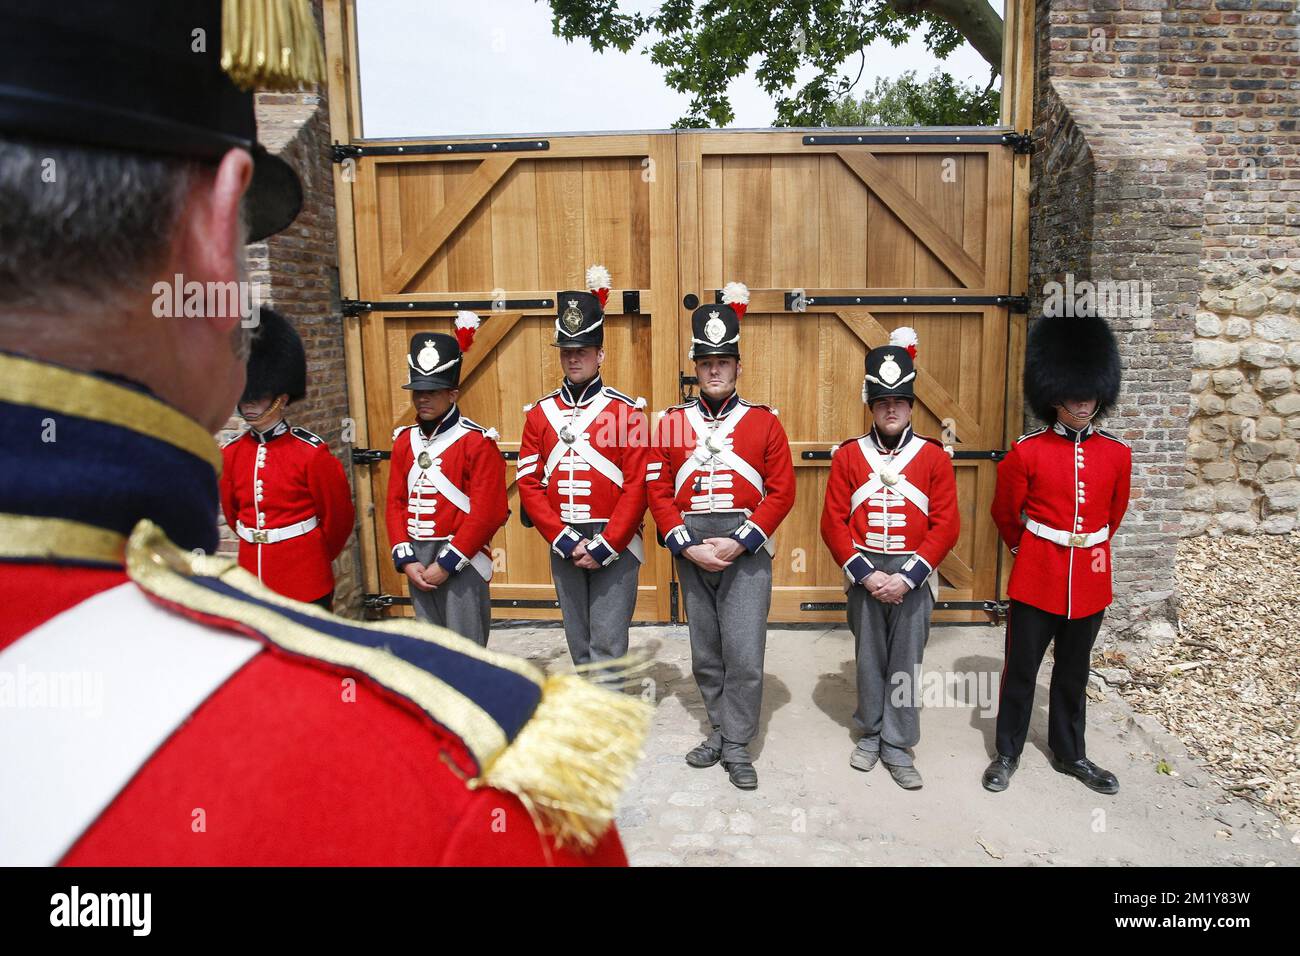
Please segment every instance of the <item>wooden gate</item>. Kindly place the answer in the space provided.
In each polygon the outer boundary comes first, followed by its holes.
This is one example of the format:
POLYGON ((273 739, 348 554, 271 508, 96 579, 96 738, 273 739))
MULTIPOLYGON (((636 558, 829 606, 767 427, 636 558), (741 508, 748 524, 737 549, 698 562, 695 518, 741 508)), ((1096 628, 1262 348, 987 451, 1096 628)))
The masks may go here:
MULTIPOLYGON (((356 169, 353 189, 360 301, 350 307, 360 315, 366 422, 371 448, 358 456, 369 463, 377 576, 381 595, 372 604, 406 606, 406 579, 393 569, 382 512, 388 474, 386 458, 394 428, 415 422, 404 385, 409 337, 420 331, 450 331, 456 310, 476 310, 484 320, 462 368, 461 408, 472 420, 498 429, 506 457, 516 458, 523 427, 523 407, 559 384, 558 352, 551 347, 555 292, 582 287, 587 265, 602 262, 613 276, 606 326, 606 379, 622 391, 645 397, 652 407, 677 400, 674 332, 676 305, 676 201, 673 133, 447 144, 408 142, 356 146, 347 152, 356 169)), ((491 590, 496 617, 558 618, 547 545, 535 531, 520 524, 518 494, 509 468, 511 519, 493 541, 495 573, 491 590)), ((667 620, 671 614, 667 555, 649 546, 636 611, 638 620, 667 620)))
MULTIPOLYGON (((352 147, 358 287, 366 417, 373 538, 381 604, 405 605, 405 580, 392 569, 382 513, 392 430, 414 420, 405 390, 407 342, 416 331, 449 331, 456 309, 473 308, 485 319, 464 368, 462 406, 469 417, 500 430, 502 450, 513 459, 521 436, 524 405, 554 387, 561 377, 550 333, 555 292, 580 286, 586 265, 602 261, 612 272, 605 374, 608 382, 662 410, 690 392, 692 369, 685 359, 691 296, 709 302, 727 280, 744 281, 753 294, 744 325, 742 395, 777 406, 790 438, 799 481, 796 508, 776 537, 774 621, 834 621, 842 617, 842 576, 819 539, 818 522, 832 445, 871 427, 860 393, 865 353, 901 324, 913 325, 920 339, 916 429, 954 446, 963 530, 959 544, 941 566, 940 619, 983 620, 969 603, 997 599, 998 544, 988 512, 996 473, 992 452, 1005 446, 1012 152, 996 132, 971 130, 928 134, 664 133, 472 142, 375 143, 352 147)), ((517 491, 511 486, 512 519, 495 540, 494 615, 545 619, 557 616, 546 543, 519 522, 517 491)), ((666 552, 650 547, 635 616, 646 621, 681 618, 666 552)))
MULTIPOLYGON (((696 133, 677 137, 681 290, 711 301, 726 281, 743 281, 752 291, 743 327, 741 394, 775 405, 790 439, 798 478, 796 506, 775 538, 773 619, 786 621, 843 619, 843 576, 820 540, 818 525, 833 443, 865 433, 872 423, 860 396, 866 350, 886 343, 891 329, 910 324, 919 336, 916 430, 954 446, 962 530, 961 541, 940 567, 940 619, 984 619, 982 612, 952 605, 997 597, 998 538, 988 512, 997 468, 990 452, 1004 447, 1013 153, 996 133, 969 131, 864 135, 824 132, 696 133)), ((679 309, 680 335, 689 341, 689 316, 679 309)))

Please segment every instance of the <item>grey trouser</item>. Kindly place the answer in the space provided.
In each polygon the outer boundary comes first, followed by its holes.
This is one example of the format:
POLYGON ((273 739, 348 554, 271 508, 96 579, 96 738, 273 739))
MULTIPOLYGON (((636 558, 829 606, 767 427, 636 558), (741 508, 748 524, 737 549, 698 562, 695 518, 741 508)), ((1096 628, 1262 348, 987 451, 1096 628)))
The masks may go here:
MULTIPOLYGON (((771 600, 772 574, 771 556, 761 547, 755 554, 741 553, 724 572, 706 572, 684 557, 675 562, 688 616, 693 673, 702 696, 711 726, 710 745, 722 750, 722 759, 729 763, 752 763, 747 745, 757 733, 761 704, 767 618, 771 600)), ((697 538, 727 536, 746 520, 741 513, 685 515, 685 524, 697 538)))
MULTIPOLYGON (((920 740, 921 662, 929 631, 934 598, 928 581, 908 592, 899 606, 879 602, 861 585, 854 584, 847 593, 848 623, 855 637, 858 706, 853 719, 864 732, 858 746, 865 751, 878 752, 885 763, 903 766, 913 765, 912 747, 920 740)), ((888 574, 897 571, 911 555, 869 555, 874 566, 888 574)))
MULTIPOLYGON (((408 583, 416 618, 447 628, 486 647, 490 629, 491 609, 488 583, 472 565, 467 565, 459 571, 452 573, 446 582, 431 591, 423 591, 408 583)), ((448 539, 437 539, 430 541, 412 541, 416 560, 427 567, 431 564, 448 539)))
MULTIPOLYGON (((578 665, 623 657, 628 651, 629 627, 636 600, 640 564, 626 548, 616 560, 598 570, 583 569, 551 552, 551 564, 554 584, 561 609, 565 634, 573 664, 578 665)), ((585 522, 569 526, 585 538, 592 538, 604 529, 606 522, 585 522)))

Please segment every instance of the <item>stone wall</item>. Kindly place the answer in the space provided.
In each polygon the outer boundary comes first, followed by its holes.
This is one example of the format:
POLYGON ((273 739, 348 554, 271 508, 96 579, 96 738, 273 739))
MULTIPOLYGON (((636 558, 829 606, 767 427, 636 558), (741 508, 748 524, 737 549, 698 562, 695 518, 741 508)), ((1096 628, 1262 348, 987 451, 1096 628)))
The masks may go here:
POLYGON ((1285 533, 1296 527, 1300 493, 1296 467, 1300 434, 1300 312, 1296 306, 1300 283, 1300 60, 1295 0, 1181 0, 1163 12, 1164 80, 1182 115, 1187 116, 1206 150, 1210 184, 1206 194, 1201 304, 1195 320, 1195 366, 1184 533, 1252 532, 1285 533))

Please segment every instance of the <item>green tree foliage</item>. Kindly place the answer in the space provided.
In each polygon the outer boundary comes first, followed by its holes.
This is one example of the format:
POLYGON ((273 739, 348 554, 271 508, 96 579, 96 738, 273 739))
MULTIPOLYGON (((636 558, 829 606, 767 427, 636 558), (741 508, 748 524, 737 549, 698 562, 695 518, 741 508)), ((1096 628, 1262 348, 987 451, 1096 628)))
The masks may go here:
POLYGON ((877 78, 873 89, 860 99, 847 98, 831 105, 825 113, 824 126, 958 126, 995 125, 999 118, 999 93, 996 89, 962 85, 937 67, 927 80, 918 82, 916 71, 907 71, 894 80, 877 78))
POLYGON ((688 112, 673 125, 677 127, 724 127, 735 117, 726 92, 729 83, 754 68, 758 82, 775 104, 777 126, 824 126, 832 108, 849 97, 865 66, 864 47, 881 38, 897 47, 921 29, 928 49, 940 60, 967 41, 985 58, 995 76, 1000 70, 1003 21, 987 0, 664 0, 650 13, 626 12, 617 0, 546 0, 552 9, 554 34, 569 40, 586 39, 597 53, 610 48, 629 53, 642 40, 641 51, 663 70, 668 87, 691 96, 688 112), (817 71, 809 81, 796 88, 795 73, 803 66, 817 71))

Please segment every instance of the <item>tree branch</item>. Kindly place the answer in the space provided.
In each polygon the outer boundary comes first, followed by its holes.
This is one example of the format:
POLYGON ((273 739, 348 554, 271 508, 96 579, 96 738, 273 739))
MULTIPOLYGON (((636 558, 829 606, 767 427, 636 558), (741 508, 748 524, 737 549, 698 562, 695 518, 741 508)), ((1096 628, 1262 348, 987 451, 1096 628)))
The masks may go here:
POLYGON ((986 0, 888 0, 889 6, 902 15, 927 14, 950 24, 963 35, 976 51, 991 65, 995 72, 1001 72, 1004 27, 1003 20, 986 0))

